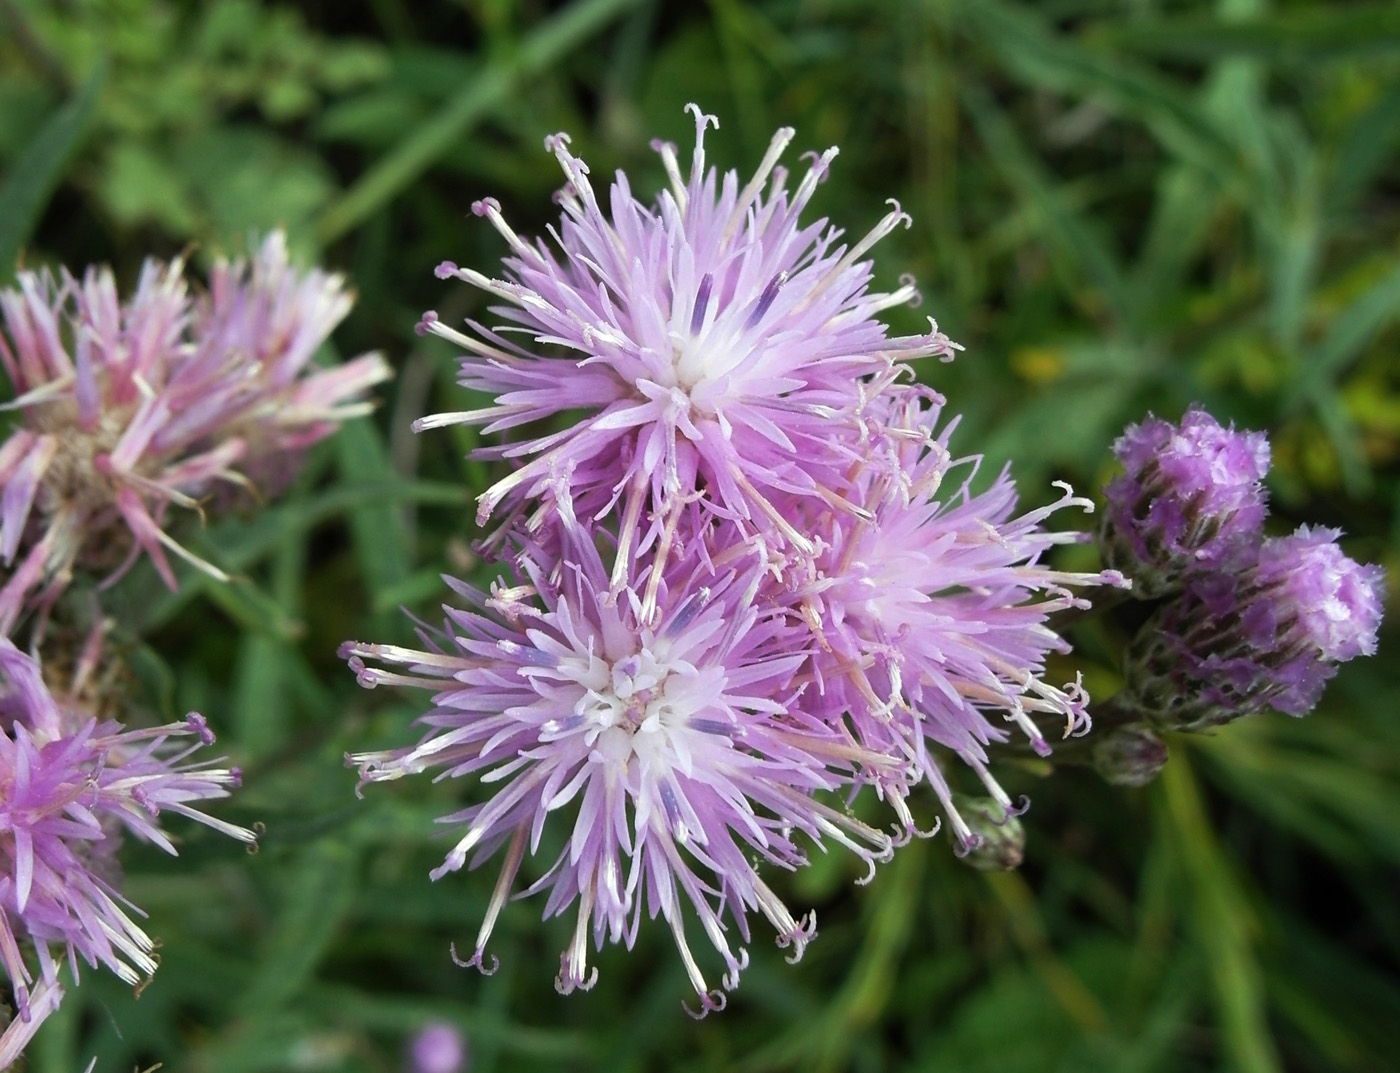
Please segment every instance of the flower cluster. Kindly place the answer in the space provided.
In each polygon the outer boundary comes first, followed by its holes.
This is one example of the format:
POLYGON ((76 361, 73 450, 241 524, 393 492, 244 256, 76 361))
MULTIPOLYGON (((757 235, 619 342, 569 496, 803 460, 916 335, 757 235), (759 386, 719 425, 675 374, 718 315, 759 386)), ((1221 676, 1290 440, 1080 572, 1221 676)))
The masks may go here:
POLYGON ((8 572, 0 589, 0 960, 13 992, 14 1016, 0 1037, 0 1068, 8 1068, 62 996, 58 967, 66 957, 75 983, 80 962, 104 967, 138 987, 155 969, 154 942, 133 917, 141 914, 123 895, 117 852, 126 835, 176 852, 161 820, 174 812, 249 844, 254 833, 200 811, 239 783, 239 771, 194 756, 215 740, 201 715, 151 729, 125 725, 119 663, 103 654, 108 622, 92 592, 90 624, 82 624, 81 600, 58 601, 78 574, 97 574, 99 594, 144 554, 171 589, 177 584, 166 552, 173 552, 220 579, 219 568, 196 558, 166 531, 171 505, 196 512, 233 502, 243 491, 275 491, 291 478, 299 452, 366 408, 364 390, 389 374, 378 355, 366 355, 334 369, 315 368, 311 358, 352 304, 340 277, 291 267, 282 234, 273 233, 250 260, 216 261, 204 293, 190 294, 181 263, 146 262, 132 297, 122 301, 110 269, 90 269, 82 275, 21 272, 14 290, 0 291, 0 360, 16 397, 5 408, 17 416, 0 449, 0 557, 8 572))
POLYGON ((1134 596, 1166 597, 1130 647, 1123 704, 1162 729, 1199 730, 1271 707, 1298 717, 1313 709, 1338 663, 1375 651, 1383 591, 1383 570, 1354 562, 1338 548, 1338 530, 1302 526, 1291 536, 1269 537, 1264 534, 1265 495, 1260 482, 1268 466, 1268 445, 1263 433, 1227 430, 1201 410, 1191 410, 1177 427, 1152 417, 1127 431, 1114 450, 1127 471, 1106 488, 1109 507, 1100 537, 1105 556, 1134 577, 1134 596))
POLYGON ((793 914, 760 872, 801 867, 812 847, 843 846, 873 868, 918 830, 908 798, 917 783, 930 783, 962 853, 978 846, 989 815, 1005 825, 1019 809, 989 771, 988 747, 1019 731, 1038 752, 1049 751, 1043 723, 1068 736, 1088 729, 1083 690, 1046 681, 1046 656, 1066 647, 1048 623, 1052 612, 1084 604, 1071 587, 1122 582, 1121 574, 1067 574, 1044 563, 1051 546, 1076 538, 1043 526, 1058 508, 1089 505, 1067 493, 1051 506, 1017 516, 1014 487, 1005 472, 979 490, 976 459, 955 459, 942 397, 911 383, 909 361, 957 349, 933 324, 925 335, 893 336, 878 314, 916 297, 911 283, 877 292, 868 250, 907 219, 896 204, 868 235, 848 244, 828 222, 800 218, 837 151, 817 154, 793 189, 779 160, 795 134, 781 129, 749 182, 706 166, 705 133, 715 121, 694 108, 697 136, 687 177, 671 144, 654 143, 671 184, 651 205, 637 199, 621 173, 602 197, 563 134, 545 141, 566 176, 552 244, 520 238, 491 199, 474 205, 509 245, 502 279, 445 263, 437 272, 485 291, 502 326, 450 327, 428 312, 419 327, 461 347, 461 384, 491 397, 486 407, 421 419, 418 429, 466 422, 513 439, 477 453, 514 464, 480 499, 479 522, 494 523, 483 545, 507 557, 507 573, 484 592, 457 581, 442 629, 419 628, 420 648, 348 641, 342 650, 362 685, 422 688, 433 695, 418 745, 349 757, 367 783, 427 772, 477 779, 491 795, 448 818, 461 835, 434 877, 502 855, 494 895, 466 965, 493 970, 486 947, 499 911, 524 869, 548 916, 572 911, 576 925, 556 982, 562 993, 592 985, 587 943, 633 942, 643 915, 666 919, 699 1001, 699 1014, 721 1007, 748 960, 749 914, 764 916, 795 961, 815 932, 814 916, 793 914), (949 756, 962 762, 989 794, 969 823, 955 801, 949 756), (866 784, 895 810, 893 836, 862 820, 846 806, 866 784), (696 919, 723 964, 722 989, 712 989, 686 937, 685 919, 696 919))
POLYGON ((111 270, 91 268, 79 279, 67 274, 20 272, 17 289, 0 292, 0 362, 13 388, 19 421, 0 449, 0 560, 15 569, 0 598, 0 623, 8 627, 28 605, 50 606, 77 568, 121 575, 144 553, 170 588, 176 587, 167 551, 222 579, 219 568, 194 556, 166 531, 166 514, 172 505, 198 512, 204 499, 219 489, 283 484, 297 452, 367 408, 364 391, 390 374, 381 357, 370 354, 329 370, 310 366, 316 350, 353 302, 341 278, 318 270, 302 273, 290 266, 283 234, 274 231, 251 260, 219 261, 212 270, 206 294, 190 295, 182 261, 145 263, 133 297, 121 302, 111 270))

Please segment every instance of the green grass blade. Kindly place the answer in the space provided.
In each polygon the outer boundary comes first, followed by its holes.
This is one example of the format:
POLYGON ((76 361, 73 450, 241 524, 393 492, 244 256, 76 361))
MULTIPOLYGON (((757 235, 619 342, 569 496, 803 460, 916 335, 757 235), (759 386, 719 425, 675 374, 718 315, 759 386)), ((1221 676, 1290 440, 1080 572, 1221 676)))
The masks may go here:
POLYGON ((8 179, 0 193, 0 283, 11 279, 20 250, 29 239, 62 175, 65 168, 90 128, 99 94, 106 77, 106 63, 97 66, 75 98, 60 109, 15 163, 8 179))
POLYGON ((1288 397, 1288 404, 1294 407, 1315 396, 1326 386, 1336 382, 1344 368, 1400 313, 1400 258, 1347 308, 1336 315, 1319 345, 1309 353, 1288 397))
POLYGON ((1158 74, 1097 53, 1064 36, 1055 35, 1031 12, 992 0, 963 0, 959 13, 979 30, 979 38, 1003 60, 1012 76, 1030 85, 1054 92, 1086 97, 1124 118, 1141 122, 1168 151, 1206 171, 1214 180, 1246 201, 1252 193, 1252 178, 1234 142, 1177 84, 1158 74))
POLYGON ((1231 1068, 1241 1073, 1283 1073, 1268 1026, 1263 975, 1255 950, 1257 923, 1233 868, 1221 850, 1207 817, 1185 750, 1176 750, 1158 782, 1177 847, 1178 857, 1191 889, 1192 907, 1188 920, 1209 962, 1223 1044, 1231 1068))
POLYGON ((1117 323, 1126 327, 1132 323, 1133 313, 1122 270, 1106 240, 1084 217, 1074 212, 1033 156, 1022 143, 1013 126, 986 92, 968 85, 962 92, 963 102, 994 163, 1005 180, 1030 207, 1070 291, 1076 288, 1081 275, 1093 286, 1117 323))
POLYGON ((239 1012, 252 1018, 272 1011, 300 992, 312 975, 346 915, 354 904, 356 863, 350 850, 337 841, 327 839, 306 850, 295 863, 296 872, 289 877, 282 891, 282 903, 275 927, 257 961, 258 969, 238 1003, 239 1012))
POLYGON ((479 77, 452 98, 440 112, 406 138, 327 209, 316 225, 321 242, 331 242, 367 219, 411 184, 485 115, 508 100, 524 78, 537 75, 575 49, 615 17, 635 5, 639 0, 578 0, 530 35, 513 55, 486 68, 479 77))
POLYGON ((1395 120, 1400 114, 1400 84, 1393 84, 1351 124, 1333 162, 1326 197, 1328 213, 1337 214, 1351 209, 1366 190, 1393 160, 1400 147, 1400 123, 1395 120))
POLYGON ((1317 5, 1236 21, 1224 21, 1214 14, 1198 13, 1169 18, 1134 18, 1110 25, 1095 26, 1088 36, 1092 44, 1105 50, 1126 50, 1156 56, 1202 60, 1230 56, 1248 56, 1272 63, 1311 63, 1400 52, 1400 9, 1389 3, 1366 4, 1317 5))

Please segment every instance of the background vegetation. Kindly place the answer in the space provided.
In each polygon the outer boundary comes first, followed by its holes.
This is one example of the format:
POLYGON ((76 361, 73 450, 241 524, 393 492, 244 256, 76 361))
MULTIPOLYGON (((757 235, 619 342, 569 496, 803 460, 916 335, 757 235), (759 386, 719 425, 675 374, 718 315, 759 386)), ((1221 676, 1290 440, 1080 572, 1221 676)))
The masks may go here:
MULTIPOLYGON (((256 857, 190 824, 179 859, 129 851, 128 890, 163 941, 163 967, 138 1001, 116 981, 90 972, 30 1050, 34 1073, 72 1073, 96 1053, 101 1073, 159 1062, 176 1071, 399 1070, 405 1036, 432 1018, 466 1031, 474 1069, 1072 1071, 1376 1071, 1392 1070, 1400 1043, 1400 732, 1395 601, 1379 658, 1346 666, 1313 716, 1252 718, 1208 737, 1174 741, 1166 775, 1145 790, 1113 791, 1088 770, 1001 766, 1007 786, 1033 796, 1027 861, 1018 873, 976 874, 954 858, 944 837, 908 847, 864 889, 837 855, 784 882, 794 901, 817 906, 822 935, 795 968, 757 934, 751 968, 725 1014, 694 1024, 678 1008, 688 989, 664 929, 645 931, 636 951, 605 950, 595 991, 560 999, 550 986, 569 925, 540 921, 538 900, 512 905, 497 930, 498 976, 458 971, 446 950, 473 937, 493 881, 485 872, 426 880, 446 847, 433 825, 469 788, 401 783, 355 795, 344 752, 409 741, 410 699, 360 691, 333 653, 342 639, 408 639, 400 604, 432 617, 443 570, 472 571, 470 501, 484 473, 462 459, 472 432, 408 433, 411 417, 458 406, 450 351, 412 332, 425 307, 453 319, 478 310, 479 296, 434 280, 443 258, 489 270, 504 244, 467 206, 490 193, 522 234, 547 225, 560 175, 541 138, 566 129, 598 178, 624 166, 642 192, 663 182, 648 138, 690 139, 687 100, 721 116, 710 159, 750 170, 777 125, 795 125, 803 148, 842 147, 817 208, 859 234, 897 197, 916 219, 877 250, 881 283, 914 272, 924 308, 894 314, 907 329, 931 312, 967 353, 923 372, 966 417, 954 445, 1014 465, 1027 501, 1045 500, 1054 477, 1097 488, 1116 432, 1149 410, 1174 418, 1192 401, 1272 436, 1274 522, 1341 525, 1356 558, 1400 567, 1400 11, 1393 3, 1119 0, 720 0, 684 5, 648 0, 255 3, 251 0, 0 0, 0 265, 110 261, 129 284, 143 256, 242 248, 250 231, 285 224, 300 255, 346 271, 361 299, 335 341, 343 355, 382 348, 398 370, 379 413, 316 450, 292 494, 256 516, 207 529, 194 546, 247 579, 222 589, 185 570, 179 597, 138 571, 116 596, 135 628, 118 642, 154 709, 205 712, 247 780, 224 814, 267 829, 256 857)), ((1093 692, 1112 693, 1118 639, 1088 627, 1075 637, 1093 692)))

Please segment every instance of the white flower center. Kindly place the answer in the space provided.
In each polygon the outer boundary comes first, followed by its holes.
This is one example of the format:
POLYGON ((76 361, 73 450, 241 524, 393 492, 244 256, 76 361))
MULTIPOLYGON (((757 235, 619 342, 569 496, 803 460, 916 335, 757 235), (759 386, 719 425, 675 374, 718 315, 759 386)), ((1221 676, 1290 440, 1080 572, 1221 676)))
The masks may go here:
POLYGON ((691 713, 691 705, 676 702, 684 697, 677 678, 668 675, 668 670, 649 650, 644 650, 595 671, 575 707, 575 714, 582 718, 585 742, 609 760, 622 761, 634 754, 643 759, 657 758, 659 753, 668 750, 672 733, 684 728, 691 713))

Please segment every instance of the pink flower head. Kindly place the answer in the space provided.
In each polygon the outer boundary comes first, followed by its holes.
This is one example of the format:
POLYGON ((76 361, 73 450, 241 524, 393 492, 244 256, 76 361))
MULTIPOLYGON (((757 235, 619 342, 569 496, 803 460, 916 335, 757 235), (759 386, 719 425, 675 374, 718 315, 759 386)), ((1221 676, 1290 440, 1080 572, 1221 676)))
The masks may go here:
POLYGON ((1013 803, 987 769, 987 744, 1007 740, 1006 724, 1015 724, 1041 755, 1050 752, 1036 717, 1062 720, 1066 736, 1088 731, 1087 698, 1076 682, 1062 688, 1045 681, 1045 656, 1068 647, 1047 623, 1052 612, 1087 604, 1071 594, 1070 587, 1124 583, 1119 573, 1066 573, 1040 562, 1051 546, 1080 539, 1079 534, 1047 530, 1042 524, 1054 512, 1068 506, 1093 507, 1068 491, 1053 505, 1015 516, 1015 488, 1004 471, 984 492, 972 492, 977 459, 953 461, 946 445, 957 421, 935 431, 943 400, 929 391, 911 389, 883 396, 873 408, 872 451, 845 495, 859 509, 809 517, 809 530, 820 533, 824 547, 812 576, 790 595, 816 637, 813 661, 823 709, 833 722, 846 713, 862 746, 903 760, 903 766, 871 781, 891 800, 910 834, 915 828, 903 799, 910 783, 929 780, 963 850, 978 841, 960 815, 934 750, 948 750, 973 769, 1008 816, 1013 803), (956 486, 945 490, 944 481, 959 467, 964 471, 956 486))
POLYGON ((496 331, 470 321, 471 333, 459 333, 428 313, 421 327, 463 347, 460 383, 494 398, 486 408, 423 418, 415 429, 466 422, 496 434, 581 409, 584 415, 569 427, 478 453, 523 461, 479 498, 481 521, 502 506, 519 511, 562 484, 584 518, 620 507, 622 522, 613 582, 616 589, 631 550, 656 537, 685 503, 701 500, 710 512, 752 529, 770 550, 812 551, 812 544, 773 503, 778 494, 823 495, 838 482, 846 463, 839 440, 853 432, 859 382, 888 373, 893 363, 926 355, 950 356, 955 346, 932 326, 928 335, 891 338, 878 313, 916 297, 909 283, 890 293, 871 292, 870 247, 908 218, 895 206, 867 236, 848 246, 825 220, 804 224, 798 220, 837 151, 814 157, 803 180, 791 191, 779 159, 795 133, 781 128, 751 181, 707 167, 703 135, 716 120, 692 105, 697 131, 689 178, 682 178, 674 145, 655 143, 671 183, 651 207, 635 199, 625 174, 617 174, 604 204, 598 200, 585 163, 570 152, 563 133, 545 140, 567 177, 554 245, 527 242, 511 231, 494 200, 475 204, 510 244, 503 280, 445 263, 437 274, 470 282, 502 303, 492 308, 508 325, 496 331))
POLYGON ((526 855, 535 855, 550 817, 570 834, 561 854, 526 891, 547 891, 546 916, 576 907, 576 927, 555 984, 562 993, 592 986, 586 942, 633 942, 643 914, 665 917, 704 1012, 724 1006, 724 991, 711 990, 684 937, 687 906, 724 962, 723 988, 736 987, 748 953, 731 942, 726 914, 743 942, 748 941, 747 911, 757 909, 797 957, 815 929, 811 918, 796 919, 758 874, 756 862, 792 869, 806 860, 796 837, 842 842, 870 863, 887 855, 891 840, 812 795, 850 781, 855 766, 882 762, 803 710, 794 675, 807 658, 805 628, 786 615, 763 612, 754 600, 760 571, 732 554, 730 567, 706 568, 707 554, 683 541, 654 597, 655 616, 641 613, 646 574, 631 557, 625 589, 613 600, 606 571, 591 538, 566 540, 565 555, 551 572, 535 548, 520 551, 518 584, 483 595, 458 582, 451 587, 476 610, 449 608, 442 634, 422 633, 423 651, 351 642, 341 648, 364 686, 403 685, 435 691, 424 737, 416 747, 350 756, 365 781, 384 781, 431 769, 452 777, 477 775, 491 795, 447 819, 464 830, 434 878, 506 849, 495 891, 468 964, 482 968, 486 943, 526 855))
POLYGON ((75 564, 123 572, 143 551, 172 589, 176 583, 165 553, 173 552, 219 578, 217 568, 196 558, 164 531, 165 515, 171 504, 193 510, 217 484, 246 485, 252 475, 277 466, 279 456, 332 432, 340 420, 364 412, 363 391, 389 374, 380 357, 370 354, 333 370, 310 370, 310 357, 351 305, 341 278, 316 271, 301 275, 288 267, 283 236, 274 232, 252 262, 218 263, 207 295, 192 303, 183 276, 183 261, 145 263, 133 297, 122 303, 110 270, 91 268, 81 278, 20 272, 17 290, 0 292, 0 359, 17 395, 18 425, 0 448, 0 557, 8 564, 24 553, 0 605, 7 612, 19 602, 15 589, 49 579, 61 590, 75 564))
POLYGON ((379 354, 368 354, 328 369, 311 365, 316 352, 351 309, 354 299, 341 276, 316 268, 301 272, 291 265, 283 232, 273 231, 252 259, 218 260, 210 272, 209 291, 196 303, 194 332, 199 346, 191 365, 202 366, 207 374, 222 366, 230 375, 226 408, 239 416, 222 425, 222 435, 242 438, 245 452, 240 469, 266 475, 276 485, 287 479, 276 470, 289 468, 286 458, 333 433, 344 420, 368 414, 374 408, 364 393, 393 374, 379 354))
POLYGON ((154 942, 131 916, 139 913, 120 893, 114 853, 123 831, 176 852, 159 822, 163 812, 177 812, 248 843, 253 832, 203 814, 195 804, 224 797, 238 780, 237 772, 213 766, 218 761, 188 762, 193 753, 214 740, 202 718, 192 713, 185 722, 135 732, 95 717, 51 695, 36 662, 0 636, 0 961, 14 991, 16 1017, 0 1039, 0 1067, 8 1067, 62 995, 57 969, 64 951, 76 982, 79 959, 94 967, 100 963, 132 986, 155 972, 154 942), (21 955, 20 940, 33 945, 33 965, 21 955))

